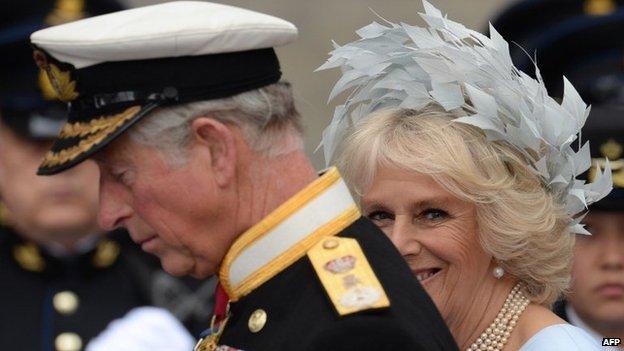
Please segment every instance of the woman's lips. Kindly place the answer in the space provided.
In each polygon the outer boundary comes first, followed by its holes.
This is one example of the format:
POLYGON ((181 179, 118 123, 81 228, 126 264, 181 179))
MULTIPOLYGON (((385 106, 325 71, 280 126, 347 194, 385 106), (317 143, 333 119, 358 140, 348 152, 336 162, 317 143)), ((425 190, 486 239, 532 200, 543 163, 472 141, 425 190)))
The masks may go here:
POLYGON ((437 275, 441 270, 440 268, 430 268, 426 269, 422 269, 412 270, 412 271, 414 275, 421 284, 424 284, 429 282, 433 277, 437 275))

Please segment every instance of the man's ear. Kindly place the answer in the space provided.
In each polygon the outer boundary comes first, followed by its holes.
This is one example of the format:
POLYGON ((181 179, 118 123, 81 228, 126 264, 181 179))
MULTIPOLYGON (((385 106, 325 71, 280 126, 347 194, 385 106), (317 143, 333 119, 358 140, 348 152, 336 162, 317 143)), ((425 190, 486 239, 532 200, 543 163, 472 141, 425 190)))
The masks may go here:
POLYGON ((224 186, 234 178, 237 159, 236 137, 231 127, 210 117, 198 117, 191 123, 192 135, 197 146, 207 148, 209 160, 209 166, 212 170, 219 185, 224 186))

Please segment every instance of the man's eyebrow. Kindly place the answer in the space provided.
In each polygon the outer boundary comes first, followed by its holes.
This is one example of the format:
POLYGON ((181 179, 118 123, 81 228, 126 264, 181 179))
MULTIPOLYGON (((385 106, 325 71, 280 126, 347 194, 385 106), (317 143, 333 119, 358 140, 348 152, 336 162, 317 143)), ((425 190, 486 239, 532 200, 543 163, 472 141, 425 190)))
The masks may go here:
POLYGON ((105 152, 99 152, 90 157, 91 159, 101 166, 110 167, 119 165, 128 162, 128 158, 123 155, 115 155, 111 159, 111 155, 105 152))
POLYGON ((111 162, 107 160, 103 157, 100 155, 95 155, 90 158, 100 167, 102 167, 106 168, 111 166, 111 162))

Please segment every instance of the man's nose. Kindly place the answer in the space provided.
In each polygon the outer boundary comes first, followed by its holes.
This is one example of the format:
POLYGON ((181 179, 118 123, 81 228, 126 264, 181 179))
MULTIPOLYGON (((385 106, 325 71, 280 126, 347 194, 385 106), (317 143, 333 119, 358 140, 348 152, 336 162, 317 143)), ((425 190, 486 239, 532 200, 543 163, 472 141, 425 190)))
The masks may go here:
POLYGON ((104 229, 109 231, 123 226, 123 222, 132 216, 133 212, 132 208, 129 204, 123 191, 117 187, 108 184, 104 180, 100 184, 100 197, 99 199, 100 205, 98 217, 99 225, 104 229))

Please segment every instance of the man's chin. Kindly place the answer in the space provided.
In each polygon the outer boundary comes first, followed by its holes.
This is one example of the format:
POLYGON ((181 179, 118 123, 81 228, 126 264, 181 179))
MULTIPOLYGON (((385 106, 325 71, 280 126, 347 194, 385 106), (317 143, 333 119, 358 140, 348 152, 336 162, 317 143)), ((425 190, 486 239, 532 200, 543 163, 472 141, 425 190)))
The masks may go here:
POLYGON ((173 258, 165 256, 159 256, 163 270, 169 274, 173 276, 179 277, 184 276, 191 276, 195 277, 195 264, 190 259, 186 258, 182 259, 178 258, 173 258))

